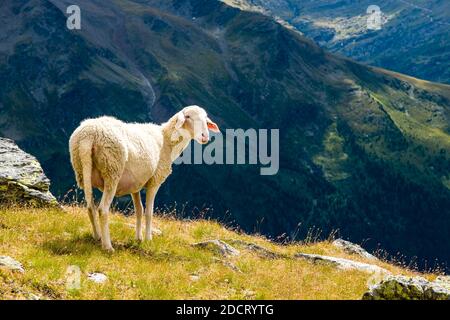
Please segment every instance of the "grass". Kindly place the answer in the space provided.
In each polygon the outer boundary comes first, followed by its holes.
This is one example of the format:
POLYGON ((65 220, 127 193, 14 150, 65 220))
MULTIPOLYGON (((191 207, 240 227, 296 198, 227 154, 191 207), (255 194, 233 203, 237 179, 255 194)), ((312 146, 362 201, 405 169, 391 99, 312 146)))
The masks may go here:
POLYGON ((342 180, 347 178, 351 175, 346 172, 345 168, 346 160, 348 159, 348 155, 344 151, 344 138, 340 136, 338 131, 336 123, 333 123, 327 130, 323 143, 324 150, 313 158, 314 163, 322 167, 325 177, 330 181, 335 181, 342 180))
MULTIPOLYGON (((228 229, 216 222, 206 220, 184 221, 178 220, 167 214, 155 217, 155 225, 164 232, 149 242, 139 243, 134 240, 134 216, 126 217, 120 214, 113 214, 110 220, 113 245, 116 250, 113 254, 103 252, 100 245, 90 236, 90 224, 84 209, 74 206, 68 206, 63 211, 55 209, 35 209, 13 208, 0 209, 0 255, 8 255, 21 262, 26 270, 23 274, 0 268, 0 299, 25 299, 35 295, 43 299, 360 299, 370 281, 370 275, 357 271, 343 271, 327 265, 313 264, 303 260, 290 258, 296 252, 312 253, 336 256, 366 262, 362 257, 347 254, 335 247, 328 241, 313 243, 294 243, 286 245, 276 244, 258 235, 247 235, 228 229), (270 259, 261 257, 255 253, 236 246, 242 252, 238 257, 225 258, 214 252, 194 247, 190 244, 207 239, 242 240, 258 244, 272 251, 285 254, 287 258, 270 259), (67 271, 70 266, 79 266, 81 273, 81 284, 79 289, 66 290, 67 271), (92 282, 86 277, 91 271, 107 274, 108 280, 102 284, 92 282), (241 272, 231 269, 230 263, 239 268, 241 272)), ((396 274, 414 274, 416 273, 385 262, 374 262, 396 274)))
POLYGON ((372 97, 382 105, 384 110, 388 113, 390 117, 398 128, 404 133, 408 134, 416 140, 431 148, 435 149, 437 153, 441 148, 450 149, 450 136, 444 132, 443 128, 428 126, 424 124, 424 119, 416 119, 413 117, 407 115, 403 112, 396 110, 386 101, 375 94, 371 94, 372 97))

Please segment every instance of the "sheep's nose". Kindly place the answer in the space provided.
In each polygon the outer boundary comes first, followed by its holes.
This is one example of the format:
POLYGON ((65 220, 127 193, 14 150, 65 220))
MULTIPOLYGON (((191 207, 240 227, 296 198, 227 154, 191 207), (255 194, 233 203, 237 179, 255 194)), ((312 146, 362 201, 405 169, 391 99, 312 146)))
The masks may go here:
POLYGON ((202 132, 202 137, 201 141, 204 143, 208 142, 209 140, 209 139, 208 135, 207 135, 203 133, 202 132))

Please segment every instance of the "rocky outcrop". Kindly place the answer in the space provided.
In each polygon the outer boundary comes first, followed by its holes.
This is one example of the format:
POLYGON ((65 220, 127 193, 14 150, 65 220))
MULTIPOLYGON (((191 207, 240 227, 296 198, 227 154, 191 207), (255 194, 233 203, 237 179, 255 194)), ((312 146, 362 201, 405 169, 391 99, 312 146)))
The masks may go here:
POLYGON ((23 273, 24 271, 24 269, 21 263, 12 258, 8 256, 0 256, 0 268, 4 268, 9 270, 16 271, 23 273))
POLYGON ((0 138, 0 203, 7 203, 22 204, 41 207, 42 206, 57 206, 58 204, 55 198, 49 191, 50 181, 45 175, 40 164, 36 158, 27 153, 22 150, 10 139, 0 138))
POLYGON ((193 246, 202 248, 206 248, 211 250, 218 251, 221 255, 226 256, 237 256, 240 254, 239 250, 238 250, 221 240, 215 239, 213 240, 207 240, 202 242, 194 243, 193 246))
POLYGON ((446 276, 440 276, 435 281, 431 282, 421 277, 392 276, 388 276, 379 283, 370 287, 368 291, 363 296, 363 300, 450 300, 450 277, 446 276))
POLYGON ((377 260, 377 258, 371 254, 369 253, 360 246, 351 242, 341 239, 336 239, 332 244, 337 247, 342 249, 345 252, 349 254, 355 254, 370 260, 377 260))
POLYGON ((228 240, 234 245, 240 246, 257 254, 259 256, 263 258, 270 259, 289 258, 289 256, 287 255, 271 251, 257 244, 251 242, 247 242, 242 240, 236 239, 238 240, 228 240))
POLYGON ((340 269, 345 270, 357 270, 369 273, 386 274, 390 274, 390 272, 383 268, 376 265, 359 262, 342 258, 312 254, 301 253, 297 253, 294 257, 305 259, 314 263, 322 263, 329 264, 335 266, 340 269))

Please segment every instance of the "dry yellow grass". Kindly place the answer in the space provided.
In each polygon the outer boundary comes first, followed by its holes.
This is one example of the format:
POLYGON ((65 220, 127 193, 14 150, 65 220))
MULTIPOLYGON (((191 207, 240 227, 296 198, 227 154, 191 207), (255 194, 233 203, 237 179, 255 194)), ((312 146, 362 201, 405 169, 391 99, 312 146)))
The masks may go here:
MULTIPOLYGON (((164 233, 150 242, 139 243, 134 240, 134 218, 116 214, 111 217, 111 233, 116 253, 106 254, 90 235, 90 225, 85 210, 78 207, 65 207, 65 212, 46 209, 0 209, 0 255, 8 255, 23 263, 25 270, 23 274, 0 269, 0 299, 30 298, 30 292, 44 299, 360 299, 367 286, 370 275, 357 271, 343 271, 327 265, 313 264, 303 260, 290 258, 270 259, 260 257, 254 253, 241 248, 241 256, 223 259, 219 254, 191 246, 195 242, 209 239, 242 240, 253 242, 273 251, 291 256, 297 252, 323 254, 369 262, 358 256, 346 254, 326 241, 307 245, 295 244, 282 246, 269 241, 262 237, 236 233, 215 222, 206 220, 182 221, 166 216, 156 216, 156 225, 164 233), (81 269, 81 285, 79 289, 66 290, 66 271, 72 264, 81 269), (95 283, 86 279, 89 272, 100 272, 108 275, 108 280, 102 284, 95 283), (226 260, 236 266, 243 272, 237 272, 222 262, 226 260)), ((395 273, 411 274, 412 272, 380 261, 375 263, 395 273)))

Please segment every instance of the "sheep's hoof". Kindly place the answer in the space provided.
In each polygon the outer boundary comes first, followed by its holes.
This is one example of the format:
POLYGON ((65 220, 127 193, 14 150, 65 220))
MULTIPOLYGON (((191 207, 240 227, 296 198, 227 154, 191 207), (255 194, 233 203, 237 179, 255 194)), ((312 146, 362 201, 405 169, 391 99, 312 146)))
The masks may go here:
POLYGON ((111 246, 107 247, 103 247, 103 251, 104 250, 108 253, 113 253, 115 251, 113 247, 111 246))
POLYGON ((136 241, 141 242, 143 241, 143 238, 141 234, 140 236, 136 236, 136 241))

